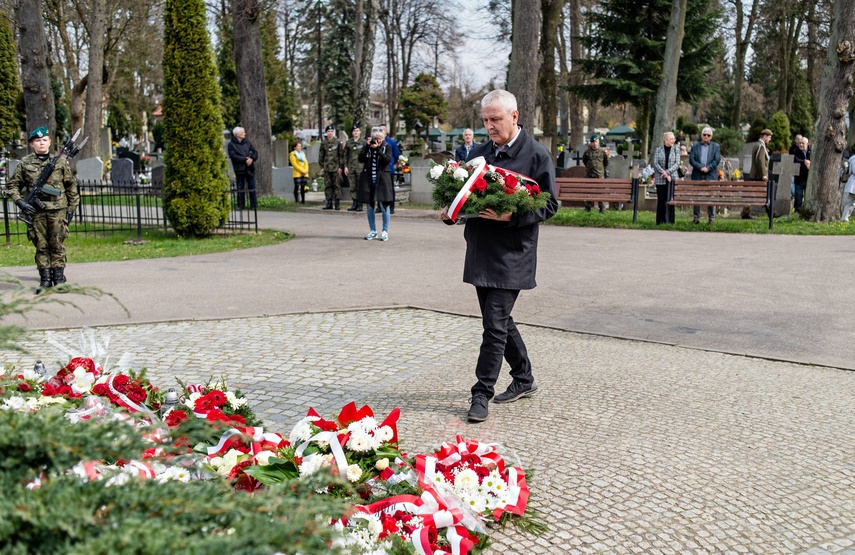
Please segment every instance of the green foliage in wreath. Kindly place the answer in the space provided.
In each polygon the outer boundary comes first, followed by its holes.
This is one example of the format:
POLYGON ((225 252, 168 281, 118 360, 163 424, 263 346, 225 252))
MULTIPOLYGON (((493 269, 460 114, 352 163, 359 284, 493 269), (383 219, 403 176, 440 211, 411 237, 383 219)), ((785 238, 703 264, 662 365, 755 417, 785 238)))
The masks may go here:
MULTIPOLYGON (((498 214, 509 212, 516 213, 531 212, 546 207, 549 197, 549 193, 521 186, 512 194, 506 190, 504 177, 495 171, 487 171, 484 176, 486 187, 483 191, 476 188, 472 193, 460 211, 460 214, 476 214, 487 209, 492 209, 498 214)), ((466 181, 456 178, 448 171, 444 171, 436 178, 428 176, 435 185, 432 196, 436 208, 449 207, 466 181)))

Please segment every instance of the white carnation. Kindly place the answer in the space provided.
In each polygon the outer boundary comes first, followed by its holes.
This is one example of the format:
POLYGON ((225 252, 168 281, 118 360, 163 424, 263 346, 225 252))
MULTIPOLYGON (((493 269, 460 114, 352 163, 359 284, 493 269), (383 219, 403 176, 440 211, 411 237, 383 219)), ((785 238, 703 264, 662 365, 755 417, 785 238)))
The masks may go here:
POLYGON ((232 407, 233 409, 237 409, 245 405, 249 400, 245 398, 238 398, 233 392, 229 391, 230 392, 226 392, 226 396, 228 405, 232 407))
POLYGON ((430 176, 432 179, 436 179, 440 177, 440 176, 443 172, 444 168, 442 165, 434 165, 430 170, 430 176))
POLYGON ((381 532, 382 534, 383 528, 382 524, 376 516, 372 515, 372 518, 369 518, 368 523, 368 530, 373 536, 378 537, 381 532))
POLYGON ((467 180, 469 178, 469 174, 467 170, 463 168, 458 168, 454 171, 453 176, 456 180, 463 181, 467 180))
POLYGON ((303 458, 302 462, 299 468, 300 476, 307 476, 315 473, 324 466, 324 456, 316 453, 313 453, 303 458))
POLYGON ((454 486, 456 490, 473 490, 478 488, 479 484, 479 479, 477 473, 473 470, 467 468, 458 473, 455 477, 454 482, 454 486))

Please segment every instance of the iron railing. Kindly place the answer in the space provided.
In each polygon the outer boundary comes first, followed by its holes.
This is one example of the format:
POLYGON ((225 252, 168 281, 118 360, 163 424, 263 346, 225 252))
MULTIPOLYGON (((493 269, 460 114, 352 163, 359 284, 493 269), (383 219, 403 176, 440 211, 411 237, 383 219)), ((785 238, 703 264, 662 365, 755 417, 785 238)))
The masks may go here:
MULTIPOLYGON (((100 181, 78 181, 80 203, 69 229, 69 235, 107 236, 119 234, 135 233, 138 241, 142 239, 143 230, 155 229, 169 230, 169 224, 163 213, 162 191, 160 187, 142 184, 121 185, 100 181)), ((3 231, 6 245, 27 243, 26 225, 17 218, 18 209, 5 191, 0 191, 3 219, 3 231)), ((229 232, 243 232, 258 231, 257 210, 247 208, 238 211, 237 204, 238 190, 232 181, 230 192, 230 210, 228 219, 220 229, 229 232)))

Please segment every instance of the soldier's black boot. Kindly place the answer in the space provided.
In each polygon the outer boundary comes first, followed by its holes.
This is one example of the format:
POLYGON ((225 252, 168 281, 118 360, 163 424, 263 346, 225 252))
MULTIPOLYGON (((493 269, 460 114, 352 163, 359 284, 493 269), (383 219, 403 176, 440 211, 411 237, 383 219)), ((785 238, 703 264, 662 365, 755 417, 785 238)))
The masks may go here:
POLYGON ((335 205, 334 209, 336 210, 340 210, 340 200, 338 199, 335 200, 335 205))
POLYGON ((39 268, 40 283, 36 291, 37 294, 42 292, 51 287, 52 287, 52 274, 50 268, 39 268))
POLYGON ((53 286, 61 285, 67 282, 66 278, 64 274, 64 267, 58 267, 51 270, 51 275, 53 286))
POLYGON ((356 202, 354 211, 359 212, 363 211, 362 204, 363 203, 357 202, 356 202))
POLYGON ((355 211, 357 206, 357 202, 354 200, 352 203, 351 207, 347 208, 347 211, 355 211))
POLYGON ((326 205, 321 209, 324 210, 330 210, 333 208, 332 201, 333 200, 328 200, 326 205))

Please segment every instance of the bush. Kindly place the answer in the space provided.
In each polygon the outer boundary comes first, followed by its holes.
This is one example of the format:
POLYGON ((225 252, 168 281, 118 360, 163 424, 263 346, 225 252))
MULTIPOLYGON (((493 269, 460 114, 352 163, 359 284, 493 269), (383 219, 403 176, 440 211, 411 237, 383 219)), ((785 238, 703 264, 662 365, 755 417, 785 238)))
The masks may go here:
POLYGON ((791 141, 789 119, 786 113, 782 111, 777 111, 771 118, 769 122, 769 129, 774 133, 768 147, 773 152, 782 152, 787 151, 791 141))
POLYGON ((206 236, 226 222, 230 207, 229 188, 222 134, 223 125, 220 107, 220 92, 217 82, 217 72, 206 24, 205 3, 201 0, 167 0, 165 18, 163 67, 164 79, 163 123, 166 148, 164 159, 166 166, 163 191, 164 211, 171 225, 181 235, 206 236))
POLYGON ((725 127, 714 130, 714 140, 720 144, 722 156, 733 157, 739 156, 741 152, 742 148, 745 143, 741 131, 725 127))
POLYGON ((746 142, 755 142, 759 140, 760 135, 761 131, 767 127, 767 123, 765 119, 761 117, 759 117, 754 120, 750 126, 748 133, 746 137, 746 142))
POLYGON ((700 130, 699 126, 696 123, 688 122, 683 125, 681 129, 686 135, 691 136, 696 136, 699 134, 700 130))

